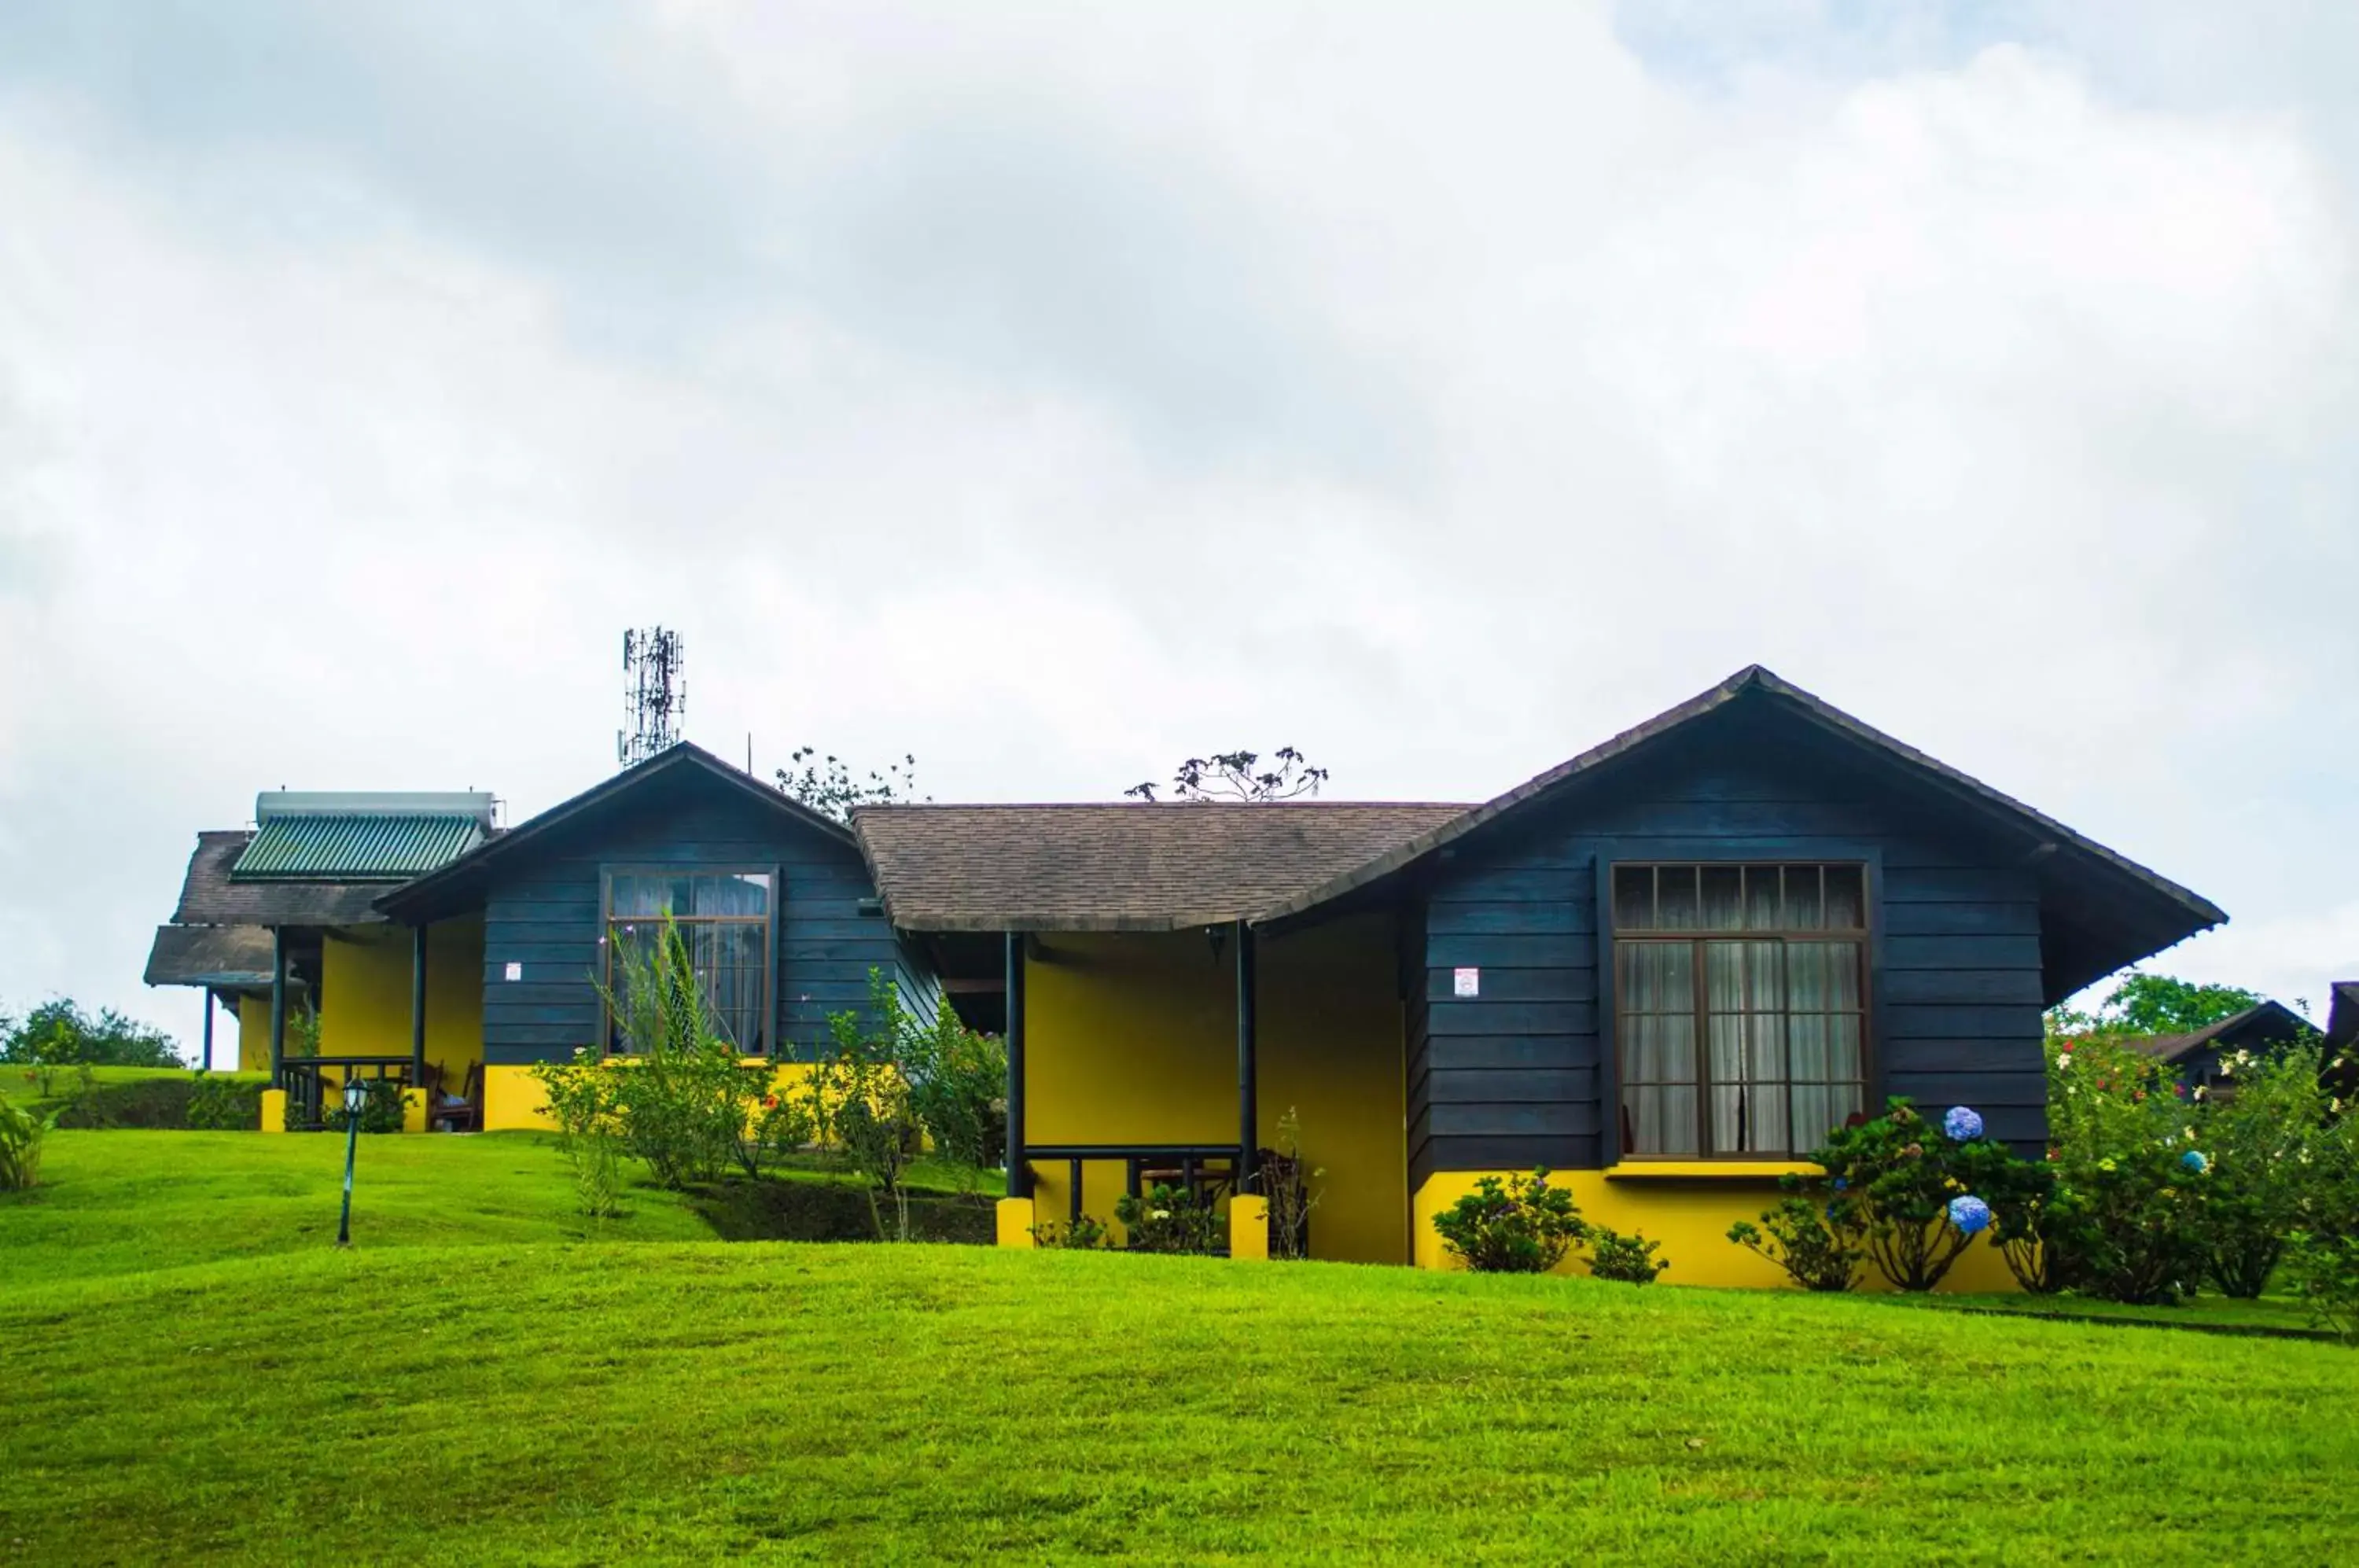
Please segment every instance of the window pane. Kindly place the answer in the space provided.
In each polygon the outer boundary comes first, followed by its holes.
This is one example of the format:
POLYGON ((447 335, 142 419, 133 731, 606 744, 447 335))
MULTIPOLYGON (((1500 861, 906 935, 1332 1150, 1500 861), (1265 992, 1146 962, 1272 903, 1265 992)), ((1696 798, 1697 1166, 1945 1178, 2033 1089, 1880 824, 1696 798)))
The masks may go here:
POLYGON ((1621 866, 1614 869, 1614 919, 1617 930, 1628 931, 1647 931, 1654 928, 1653 896, 1653 871, 1651 867, 1621 866))
POLYGON ((1816 866, 1788 866, 1784 868, 1785 923, 1788 930, 1821 930, 1825 923, 1820 882, 1820 867, 1816 866))
POLYGON ((1829 866, 1824 870, 1825 903, 1825 927, 1833 930, 1862 930, 1865 927, 1862 868, 1856 866, 1829 866))
POLYGON ((1765 931, 1779 929, 1781 920, 1779 868, 1775 866, 1749 866, 1745 869, 1745 925, 1747 929, 1765 931))
POLYGON ((700 917, 759 918, 768 913, 768 878, 758 874, 695 877, 693 912, 700 917))
POLYGON ((1692 1083, 1695 1079, 1694 1020, 1691 1016, 1665 1014, 1625 1017, 1620 1025, 1623 1075, 1629 1083, 1692 1083))
POLYGON ((1625 1152, 1654 1155, 1698 1154, 1696 1092, 1690 1087, 1635 1087, 1625 1093, 1623 1141, 1625 1152))
POLYGON ((1701 868, 1701 928, 1710 931, 1731 931, 1743 929, 1742 869, 1735 866, 1707 866, 1701 868))
POLYGON ((1854 1086, 1853 1102, 1849 1108, 1857 1109, 1858 1086, 1864 1077, 1863 1019, 1855 1014, 1832 1016, 1826 1020, 1828 1076, 1832 1081, 1851 1080, 1854 1086))
POLYGON ((612 880, 610 914, 616 919, 658 917, 669 909, 686 910, 684 902, 676 904, 673 899, 676 889, 674 880, 664 876, 616 875, 612 880))
POLYGON ((1692 946, 1685 942, 1638 942, 1616 943, 1618 1006, 1623 1012, 1680 1011, 1691 1014, 1693 1007, 1692 946))
POLYGON ((1693 866, 1657 867, 1657 916, 1660 928, 1669 931, 1692 931, 1698 928, 1697 867, 1693 866))

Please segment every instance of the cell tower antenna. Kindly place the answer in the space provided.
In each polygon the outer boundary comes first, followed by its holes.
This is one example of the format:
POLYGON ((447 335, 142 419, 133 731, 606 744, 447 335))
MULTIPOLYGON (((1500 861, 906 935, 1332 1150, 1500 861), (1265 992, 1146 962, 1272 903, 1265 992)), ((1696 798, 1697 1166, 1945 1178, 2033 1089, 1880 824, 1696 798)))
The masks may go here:
POLYGON ((683 648, 679 633, 658 626, 625 630, 623 646, 625 679, 625 728, 617 734, 617 761, 625 768, 648 760, 678 742, 677 716, 686 712, 686 693, 682 671, 683 648))

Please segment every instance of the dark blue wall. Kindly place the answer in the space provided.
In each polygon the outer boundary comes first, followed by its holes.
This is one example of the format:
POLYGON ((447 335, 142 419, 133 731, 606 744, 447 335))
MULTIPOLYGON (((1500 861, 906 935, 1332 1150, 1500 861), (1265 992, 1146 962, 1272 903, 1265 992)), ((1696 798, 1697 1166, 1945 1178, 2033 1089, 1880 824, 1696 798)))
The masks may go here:
POLYGON ((1982 1112, 1992 1133, 2034 1153, 2045 1140, 2040 923, 2036 881, 2021 853, 1988 837, 1972 819, 1827 749, 1734 727, 1668 741, 1562 800, 1527 806, 1466 837, 1424 882, 1424 1007, 1409 1010, 1409 1152, 1413 1187, 1435 1170, 1596 1169, 1616 1159, 1610 964, 1603 970, 1597 867, 1625 859, 1864 860, 1870 866, 1872 1109, 1887 1094, 1907 1094, 1929 1108, 1967 1103, 1982 1112), (1480 998, 1454 998, 1452 971, 1462 964, 1481 967, 1480 998))
POLYGON ((602 866, 777 866, 781 882, 775 919, 777 1032, 789 1060, 827 1038, 825 1016, 863 1005, 871 966, 880 967, 920 1014, 930 1017, 937 987, 922 962, 904 951, 883 915, 860 912, 875 893, 856 848, 706 775, 691 773, 622 797, 589 820, 558 830, 499 872, 485 891, 484 1045, 487 1062, 511 1064, 561 1058, 599 1040, 602 1005, 592 977, 600 973, 602 866), (525 965, 521 982, 504 979, 509 962, 525 965))

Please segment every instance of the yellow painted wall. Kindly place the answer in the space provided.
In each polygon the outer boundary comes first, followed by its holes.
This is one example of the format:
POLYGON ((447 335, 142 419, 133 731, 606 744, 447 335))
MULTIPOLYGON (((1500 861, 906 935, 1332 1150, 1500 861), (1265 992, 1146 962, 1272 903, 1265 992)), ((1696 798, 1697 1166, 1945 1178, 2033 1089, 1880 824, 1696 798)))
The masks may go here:
MULTIPOLYGON (((408 927, 372 924, 331 934, 323 943, 320 1007, 322 1055, 407 1055, 411 1049, 412 938, 408 927)), ((429 927, 426 1055, 442 1068, 451 1091, 456 1093, 472 1063, 483 1058, 484 929, 480 920, 453 920, 429 927)), ((263 1005, 263 1055, 267 1060, 267 999, 263 1005)))
MULTIPOLYGON (((1552 1172, 1551 1182, 1570 1188, 1585 1218, 1627 1234, 1635 1230, 1664 1244, 1656 1257, 1671 1264, 1660 1281, 1686 1285, 1793 1288, 1783 1269, 1725 1237, 1732 1223, 1754 1219, 1775 1204, 1780 1194, 1773 1177, 1736 1181, 1717 1177, 1690 1180, 1617 1179, 1597 1171, 1552 1172)), ((1420 1267, 1445 1269, 1462 1267, 1445 1252, 1431 1223, 1433 1215, 1475 1188, 1484 1172, 1435 1172, 1419 1189, 1413 1203, 1416 1261, 1420 1267)), ((1996 1246, 1985 1236, 1970 1247, 1942 1282, 1944 1291, 2010 1291, 2017 1288, 1996 1246)), ((1870 1267, 1860 1289, 1885 1290, 1885 1281, 1870 1267)), ((1585 1264, 1569 1259, 1558 1272, 1585 1273, 1585 1264)))
MULTIPOLYGON (((1026 965, 1027 1141, 1035 1143, 1227 1143, 1236 1138, 1234 953, 1228 943, 1216 954, 1201 930, 1173 933, 1063 934, 1046 936, 1026 965)), ((1257 1117, 1265 1147, 1290 1105, 1299 1111, 1306 1164, 1323 1170, 1311 1225, 1313 1253, 1321 1258, 1399 1263, 1408 1260, 1403 1038, 1390 921, 1379 914, 1342 920, 1262 942, 1260 952, 1257 1117)), ((1125 1180, 1121 1163, 1091 1164, 1083 1175, 1084 1213, 1110 1222, 1125 1180)), ((1049 1160, 1035 1165, 1038 1214, 1060 1225, 1069 1213, 1068 1165, 1049 1160)))
MULTIPOLYGON (((484 1130, 556 1130, 555 1123, 544 1114, 546 1094, 528 1065, 492 1064, 485 1069, 484 1130)), ((806 1063, 776 1063, 774 1083, 781 1094, 802 1082, 811 1071, 806 1063)))
POLYGON ((267 996, 243 995, 239 997, 237 1013, 238 1033, 237 1066, 240 1071, 267 1073, 270 1068, 270 1003, 267 996))

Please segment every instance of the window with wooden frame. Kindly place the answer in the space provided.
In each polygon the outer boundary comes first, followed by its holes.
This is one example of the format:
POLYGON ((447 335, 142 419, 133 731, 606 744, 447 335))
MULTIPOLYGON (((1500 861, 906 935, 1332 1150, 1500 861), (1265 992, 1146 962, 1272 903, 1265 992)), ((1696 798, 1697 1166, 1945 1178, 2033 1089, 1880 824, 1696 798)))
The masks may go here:
POLYGON ((1867 1077, 1866 964, 1868 941, 1864 868, 1857 864, 1620 864, 1612 867, 1611 895, 1622 1154, 1637 1157, 1774 1158, 1804 1156, 1865 1103, 1867 1077))
MULTIPOLYGON (((777 879, 774 870, 679 870, 631 868, 609 870, 604 879, 605 966, 607 993, 620 1002, 626 994, 632 954, 651 957, 669 918, 679 932, 720 1033, 745 1055, 768 1054, 772 1017, 772 922, 777 879)), ((629 1049, 611 1007, 605 1025, 608 1050, 620 1052, 629 1049)))

